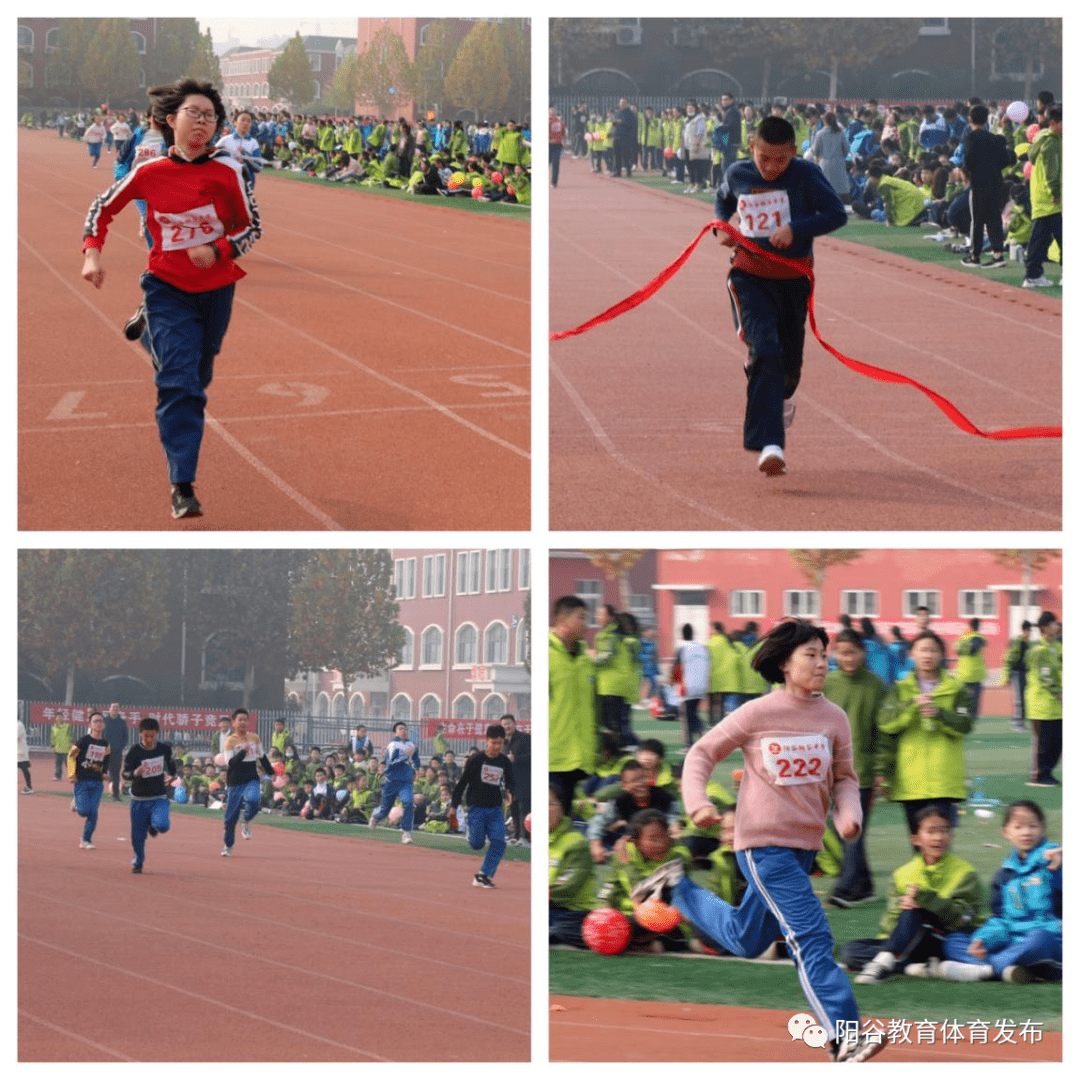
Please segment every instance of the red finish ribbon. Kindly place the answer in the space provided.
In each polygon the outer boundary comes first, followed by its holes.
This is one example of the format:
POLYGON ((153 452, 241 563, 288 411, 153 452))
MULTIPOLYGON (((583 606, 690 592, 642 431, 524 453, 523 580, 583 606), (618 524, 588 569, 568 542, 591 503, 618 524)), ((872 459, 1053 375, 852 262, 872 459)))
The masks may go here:
POLYGON ((780 265, 795 269, 809 278, 811 286, 808 314, 812 332, 824 349, 851 370, 882 382, 912 386, 931 399, 953 424, 970 434, 993 440, 1007 440, 1062 437, 1062 427, 1043 426, 985 431, 977 427, 949 400, 911 377, 850 358, 824 340, 817 328, 814 298, 816 287, 813 271, 805 264, 765 250, 725 221, 715 220, 704 226, 694 240, 674 261, 643 287, 593 318, 575 328, 550 334, 550 340, 556 341, 583 333, 611 320, 638 306, 651 297, 681 269, 700 242, 710 230, 722 230, 752 253, 780 265))

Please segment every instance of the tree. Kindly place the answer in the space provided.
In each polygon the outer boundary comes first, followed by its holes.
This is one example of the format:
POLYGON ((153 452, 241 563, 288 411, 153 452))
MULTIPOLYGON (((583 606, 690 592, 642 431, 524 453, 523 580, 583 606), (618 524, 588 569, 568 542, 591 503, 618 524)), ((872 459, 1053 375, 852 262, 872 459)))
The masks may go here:
POLYGON ((979 26, 988 30, 988 43, 992 51, 994 69, 1000 75, 1022 71, 1024 75, 1024 88, 1020 99, 1031 102, 1037 92, 1035 88, 1036 66, 1041 67, 1044 55, 1052 51, 1060 55, 1062 47, 1062 20, 1054 18, 1007 18, 991 20, 978 20, 979 26))
POLYGON ((419 48, 413 68, 413 87, 419 108, 434 111, 439 118, 443 115, 446 103, 445 80, 457 50, 457 42, 452 34, 450 19, 437 19, 427 25, 423 45, 419 48))
POLYGON ((175 81, 182 77, 194 60, 201 35, 196 18, 168 18, 157 20, 154 39, 144 60, 147 88, 175 81))
POLYGON ((69 97, 78 106, 82 106, 84 93, 80 77, 80 68, 101 19, 59 19, 56 50, 46 54, 45 67, 45 84, 56 92, 69 97))
POLYGON ((841 71, 854 72, 875 65, 886 56, 901 52, 917 41, 921 20, 913 18, 833 19, 810 19, 790 20, 789 27, 790 41, 793 54, 801 60, 807 73, 823 69, 828 72, 830 81, 827 99, 837 99, 841 71))
POLYGON ((129 29, 129 19, 102 19, 86 47, 86 53, 79 70, 80 83, 96 102, 131 101, 139 96, 140 57, 129 29))
POLYGON ((402 38, 387 25, 383 25, 373 37, 367 49, 359 55, 357 69, 357 96, 360 100, 373 103, 380 117, 391 117, 395 111, 394 106, 401 97, 410 95, 413 87, 413 66, 410 61, 402 38))
POLYGON ((701 46, 717 65, 728 67, 733 59, 760 59, 762 65, 761 96, 766 99, 770 94, 770 83, 774 66, 790 57, 792 50, 793 20, 772 18, 768 19, 711 19, 694 21, 692 27, 701 46))
POLYGON ((358 67, 358 57, 354 54, 350 54, 336 67, 327 100, 331 108, 338 112, 351 116, 356 110, 358 67))
POLYGON ((472 109, 480 117, 488 115, 495 117, 502 116, 509 102, 511 81, 502 40, 497 25, 487 20, 476 23, 461 43, 447 76, 446 83, 446 95, 458 105, 472 109))
POLYGON ((617 581, 619 586, 619 605, 622 610, 628 610, 630 605, 630 593, 629 572, 641 559, 646 554, 645 550, 606 551, 587 550, 582 553, 589 558, 592 565, 602 570, 609 581, 617 581))
POLYGON ((186 68, 183 75, 205 82, 209 82, 220 91, 223 86, 223 79, 219 63, 214 50, 211 33, 209 29, 196 40, 193 56, 186 68))
POLYGON ((379 675, 398 663, 406 635, 397 621, 399 610, 393 587, 393 560, 388 550, 330 550, 308 552, 294 583, 289 621, 290 642, 296 670, 330 669, 339 671, 346 689, 355 678, 379 675))
POLYGON ((820 594, 823 589, 828 570, 834 566, 850 565, 862 557, 863 551, 859 549, 794 549, 789 552, 794 563, 807 581, 820 594))
POLYGON ((995 562, 1008 571, 1021 573, 1023 587, 1020 604, 1027 609, 1033 606, 1032 586, 1035 574, 1046 568, 1052 560, 1061 559, 1061 551, 1057 549, 991 549, 995 562))
POLYGON ((268 80, 271 97, 287 101, 293 110, 303 110, 314 100, 316 92, 316 80, 300 34, 298 32, 288 42, 269 70, 268 80))
POLYGON ((508 99, 510 114, 520 122, 528 126, 531 102, 531 37, 524 19, 508 20, 497 27, 503 40, 504 53, 511 82, 508 99))
POLYGON ((617 20, 596 18, 583 19, 551 18, 549 22, 549 78, 553 91, 566 87, 587 68, 589 59, 609 46, 617 28, 617 20))
POLYGON ((35 663, 51 678, 65 677, 65 703, 72 704, 76 672, 98 675, 117 669, 135 657, 149 656, 161 645, 168 627, 169 552, 155 550, 20 550, 18 557, 18 628, 20 653, 35 663))

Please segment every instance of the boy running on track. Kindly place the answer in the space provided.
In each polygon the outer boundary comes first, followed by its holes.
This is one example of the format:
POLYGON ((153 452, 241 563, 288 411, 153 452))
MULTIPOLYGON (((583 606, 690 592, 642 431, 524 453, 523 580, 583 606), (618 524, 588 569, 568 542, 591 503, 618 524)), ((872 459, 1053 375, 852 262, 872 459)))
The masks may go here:
POLYGON ((154 241, 143 278, 145 325, 141 340, 153 359, 157 392, 157 424, 168 467, 173 518, 201 516, 202 508, 193 491, 204 424, 206 393, 230 318, 235 282, 245 275, 236 263, 260 235, 259 217, 250 186, 229 151, 213 147, 214 136, 226 118, 219 94, 211 84, 186 79, 149 91, 153 115, 169 149, 167 155, 142 162, 92 203, 84 228, 82 277, 99 289, 104 280, 100 254, 113 216, 133 199, 145 199, 148 207, 147 227, 154 241))
POLYGON ((169 802, 165 788, 165 773, 175 778, 177 771, 170 744, 158 742, 159 724, 155 717, 146 717, 139 723, 139 742, 128 750, 125 756, 123 776, 130 784, 131 841, 134 853, 132 873, 141 874, 144 861, 146 837, 170 831, 169 802))
MULTIPOLYGON (((758 470, 773 478, 785 474, 785 429, 794 421, 796 390, 800 381, 807 309, 811 291, 810 281, 798 270, 776 264, 737 245, 736 241, 722 232, 721 243, 734 248, 728 286, 736 329, 750 351, 745 366, 748 383, 743 440, 745 449, 759 452, 758 470)), ((770 116, 761 121, 750 140, 751 157, 729 166, 716 198, 715 217, 729 222, 763 249, 811 267, 813 238, 833 231, 847 222, 847 212, 819 166, 797 157, 794 127, 782 117, 770 116)))
POLYGON ((236 708, 232 715, 233 732, 224 741, 222 752, 227 764, 227 789, 224 825, 224 845, 220 855, 230 857, 235 840, 236 825, 243 809, 243 822, 241 834, 244 839, 251 839, 250 821, 260 812, 261 790, 257 766, 262 765, 265 775, 274 776, 272 767, 264 751, 258 734, 248 731, 249 714, 244 708, 236 708))
POLYGON ((98 812, 104 789, 104 777, 109 767, 111 747, 104 737, 105 723, 103 715, 97 710, 90 713, 88 733, 76 742, 69 753, 69 778, 73 784, 73 810, 86 820, 79 845, 81 849, 94 850, 95 846, 92 841, 98 818, 98 812))
POLYGON ((369 818, 369 828, 374 829, 378 822, 387 816, 396 798, 400 795, 403 812, 401 843, 412 843, 412 830, 414 809, 413 796, 413 781, 420 768, 419 754, 415 744, 409 740, 407 724, 400 721, 393 725, 391 739, 384 752, 384 776, 380 806, 369 818))
POLYGON ((685 757, 682 781, 683 803, 693 825, 704 829, 721 822, 721 815, 707 795, 706 785, 716 765, 737 748, 742 750, 745 768, 736 809, 734 844, 737 861, 749 886, 737 908, 685 877, 681 859, 666 863, 632 890, 631 900, 669 899, 691 925, 736 956, 755 957, 782 933, 812 1012, 831 1040, 833 1060, 855 1062, 875 1056, 885 1044, 859 1032, 859 1013, 850 983, 833 958, 833 940, 829 924, 809 877, 822 843, 829 808, 835 801, 834 824, 841 837, 851 842, 858 836, 862 821, 858 777, 854 770, 851 730, 845 712, 822 695, 827 670, 827 633, 804 620, 786 619, 776 624, 763 638, 751 664, 767 681, 784 684, 741 706, 697 741, 685 757))
POLYGON ((504 793, 512 791, 514 784, 513 764, 503 752, 505 729, 500 725, 494 724, 487 727, 484 754, 474 754, 466 763, 461 776, 452 794, 451 806, 454 813, 463 799, 468 807, 467 837, 470 848, 477 851, 482 849, 486 840, 490 842, 480 870, 474 875, 473 886, 489 889, 495 888, 493 877, 506 850, 505 814, 503 809, 504 793))

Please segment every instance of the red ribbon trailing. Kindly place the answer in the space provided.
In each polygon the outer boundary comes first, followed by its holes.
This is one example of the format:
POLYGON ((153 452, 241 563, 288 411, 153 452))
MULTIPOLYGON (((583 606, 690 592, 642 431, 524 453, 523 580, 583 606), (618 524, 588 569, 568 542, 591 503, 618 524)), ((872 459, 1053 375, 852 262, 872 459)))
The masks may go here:
POLYGON ((824 349, 851 370, 882 382, 912 386, 931 399, 953 424, 970 434, 993 440, 1007 440, 1062 437, 1062 427, 1041 426, 990 431, 983 431, 971 422, 955 405, 938 393, 909 376, 862 362, 846 356, 823 339, 817 328, 814 298, 816 287, 813 270, 804 264, 766 250, 746 237, 726 221, 716 220, 705 225, 689 246, 668 266, 642 288, 576 328, 550 334, 550 340, 555 341, 581 334, 613 319, 638 306, 651 297, 679 271, 709 230, 722 230, 751 252, 782 266, 793 268, 809 278, 811 286, 808 314, 812 332, 824 349))

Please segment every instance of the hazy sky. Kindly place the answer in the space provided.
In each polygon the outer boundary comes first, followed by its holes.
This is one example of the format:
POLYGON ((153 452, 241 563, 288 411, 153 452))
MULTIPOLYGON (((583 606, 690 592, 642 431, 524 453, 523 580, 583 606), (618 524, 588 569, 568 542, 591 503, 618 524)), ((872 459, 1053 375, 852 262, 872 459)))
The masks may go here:
POLYGON ((356 38, 357 17, 339 17, 303 20, 284 18, 225 18, 197 17, 201 30, 210 29, 216 52, 222 51, 222 46, 246 45, 255 46, 263 44, 267 38, 290 36, 298 32, 303 36, 313 34, 356 38))

